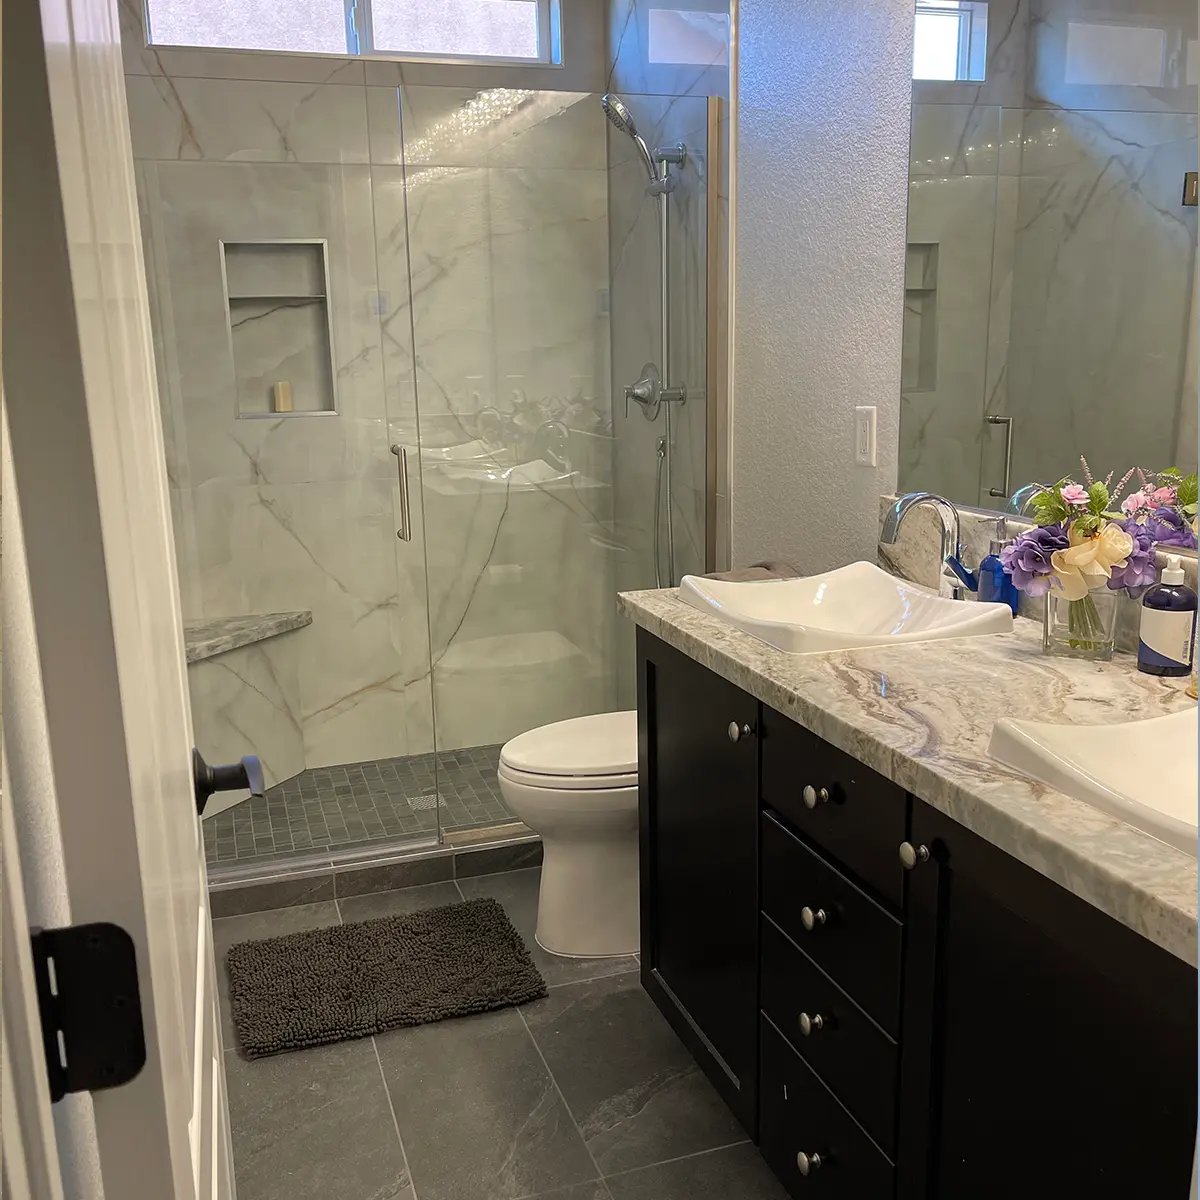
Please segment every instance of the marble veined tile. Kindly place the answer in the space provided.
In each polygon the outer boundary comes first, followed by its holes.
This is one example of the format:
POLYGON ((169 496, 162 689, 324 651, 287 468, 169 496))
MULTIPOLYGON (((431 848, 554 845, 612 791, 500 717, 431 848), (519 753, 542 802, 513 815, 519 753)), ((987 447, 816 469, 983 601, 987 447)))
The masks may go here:
POLYGON ((602 170, 547 170, 523 168, 492 168, 488 175, 489 254, 493 286, 491 299, 498 379, 534 397, 558 395, 595 398, 595 379, 604 377, 609 351, 605 296, 608 281, 607 174, 602 170))
POLYGON ((237 483, 290 483, 334 478, 391 477, 395 466, 386 444, 380 320, 373 311, 377 295, 370 167, 334 168, 311 165, 178 163, 146 163, 147 195, 153 211, 151 263, 155 272, 162 342, 170 350, 169 391, 172 407, 180 413, 191 485, 221 480, 237 483), (221 277, 221 243, 287 237, 329 239, 328 299, 333 321, 333 373, 338 409, 336 417, 237 418, 237 384, 221 277))
POLYGON ((312 626, 305 630, 305 652, 299 663, 300 708, 310 766, 317 765, 314 754, 325 762, 357 760, 336 755, 355 750, 402 746, 406 719, 400 646, 407 637, 420 646, 427 637, 421 624, 400 611, 394 546, 396 526, 394 486, 391 480, 368 479, 254 487, 209 483, 195 489, 199 571, 206 613, 308 608, 312 613, 312 626), (349 719, 360 708, 361 723, 349 719))
POLYGON ((134 154, 139 159, 275 162, 366 163, 369 159, 364 88, 356 86, 137 75, 125 78, 134 154))
POLYGON ((1017 214, 1011 336, 1008 363, 1008 409, 1016 419, 1014 482, 1054 479, 1074 469, 1082 452, 1097 471, 1166 465, 1174 455, 1181 365, 1186 357, 1186 318, 1192 297, 1197 211, 1179 204, 1183 172, 1196 169, 1196 115, 1042 111, 1028 112, 1025 123, 1025 162, 1017 214))
POLYGON ((373 161, 398 164, 402 161, 411 166, 520 166, 560 169, 604 168, 605 164, 605 119, 598 94, 494 88, 407 86, 399 88, 368 87, 373 161), (399 123, 394 116, 399 93, 399 123))
MULTIPOLYGON (((275 639, 274 644, 260 643, 244 646, 188 666, 188 676, 196 745, 210 764, 233 762, 251 752, 260 758, 268 787, 297 774, 305 768, 305 751, 300 709, 298 662, 307 649, 302 639, 308 631, 303 629, 275 639)), ((219 795, 210 801, 209 812, 215 812, 247 797, 243 795, 219 795)))
POLYGON ((608 88, 623 92, 688 96, 705 95, 729 96, 730 76, 730 6, 726 0, 705 0, 684 6, 664 5, 644 0, 616 0, 608 5, 608 88))

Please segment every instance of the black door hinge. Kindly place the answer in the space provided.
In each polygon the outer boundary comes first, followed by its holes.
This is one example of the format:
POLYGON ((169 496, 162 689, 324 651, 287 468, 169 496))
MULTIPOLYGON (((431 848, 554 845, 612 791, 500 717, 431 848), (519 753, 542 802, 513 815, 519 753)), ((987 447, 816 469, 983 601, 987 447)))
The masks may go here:
POLYGON ((147 1061, 134 943, 125 930, 111 923, 97 923, 47 930, 33 929, 31 939, 51 1099, 56 1102, 68 1093, 113 1088, 134 1079, 147 1061))

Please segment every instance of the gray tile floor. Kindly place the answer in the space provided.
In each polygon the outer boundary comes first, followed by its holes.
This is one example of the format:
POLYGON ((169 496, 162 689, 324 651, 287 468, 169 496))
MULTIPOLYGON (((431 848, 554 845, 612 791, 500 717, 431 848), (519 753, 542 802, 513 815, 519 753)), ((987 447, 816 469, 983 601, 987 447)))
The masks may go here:
POLYGON ((514 820, 500 793, 496 775, 500 745, 465 748, 347 765, 310 769, 269 789, 263 798, 253 798, 202 821, 206 855, 209 865, 261 861, 331 849, 341 850, 435 834, 439 807, 443 831, 458 831, 507 823, 514 820))
POLYGON ((635 959, 574 960, 547 955, 534 942, 539 871, 527 870, 215 920, 238 1200, 695 1200, 787 1200, 784 1193, 722 1102, 640 987, 635 959), (478 895, 497 897, 524 938, 550 988, 550 997, 525 1006, 251 1062, 241 1059, 229 1023, 223 952, 236 941, 419 909, 478 895))

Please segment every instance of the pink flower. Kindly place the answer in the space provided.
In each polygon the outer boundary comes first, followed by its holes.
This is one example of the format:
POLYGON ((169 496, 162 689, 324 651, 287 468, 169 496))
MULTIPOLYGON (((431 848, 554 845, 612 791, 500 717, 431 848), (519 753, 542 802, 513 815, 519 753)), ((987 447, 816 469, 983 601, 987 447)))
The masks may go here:
POLYGON ((1078 506, 1087 506, 1089 499, 1087 490, 1079 484, 1071 483, 1061 488, 1061 495, 1064 502, 1078 506))
POLYGON ((1122 501, 1121 508, 1124 513, 1132 515, 1136 514, 1139 510, 1149 506, 1149 500, 1145 494, 1139 491, 1130 494, 1122 501))
POLYGON ((1155 505, 1160 507, 1173 505, 1176 500, 1176 492, 1174 488, 1169 486, 1165 486, 1159 488, 1153 492, 1152 499, 1155 505))

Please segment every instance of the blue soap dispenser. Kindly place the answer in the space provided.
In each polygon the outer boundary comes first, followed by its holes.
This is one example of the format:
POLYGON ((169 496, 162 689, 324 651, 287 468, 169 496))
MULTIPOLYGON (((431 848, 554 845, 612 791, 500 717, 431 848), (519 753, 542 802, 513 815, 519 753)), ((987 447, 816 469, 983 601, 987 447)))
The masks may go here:
POLYGON ((978 596, 980 602, 1005 603, 1017 615, 1019 600, 1019 593, 1010 576, 1004 569, 999 554, 1008 541, 1007 520, 1004 516, 999 516, 996 523, 995 535, 990 543, 988 555, 981 562, 978 574, 979 579, 978 596))
POLYGON ((1184 584, 1184 574, 1179 555, 1170 555, 1159 583, 1143 596, 1138 651, 1138 669, 1145 673, 1161 676, 1180 677, 1190 675, 1194 651, 1197 610, 1197 593, 1184 584))

